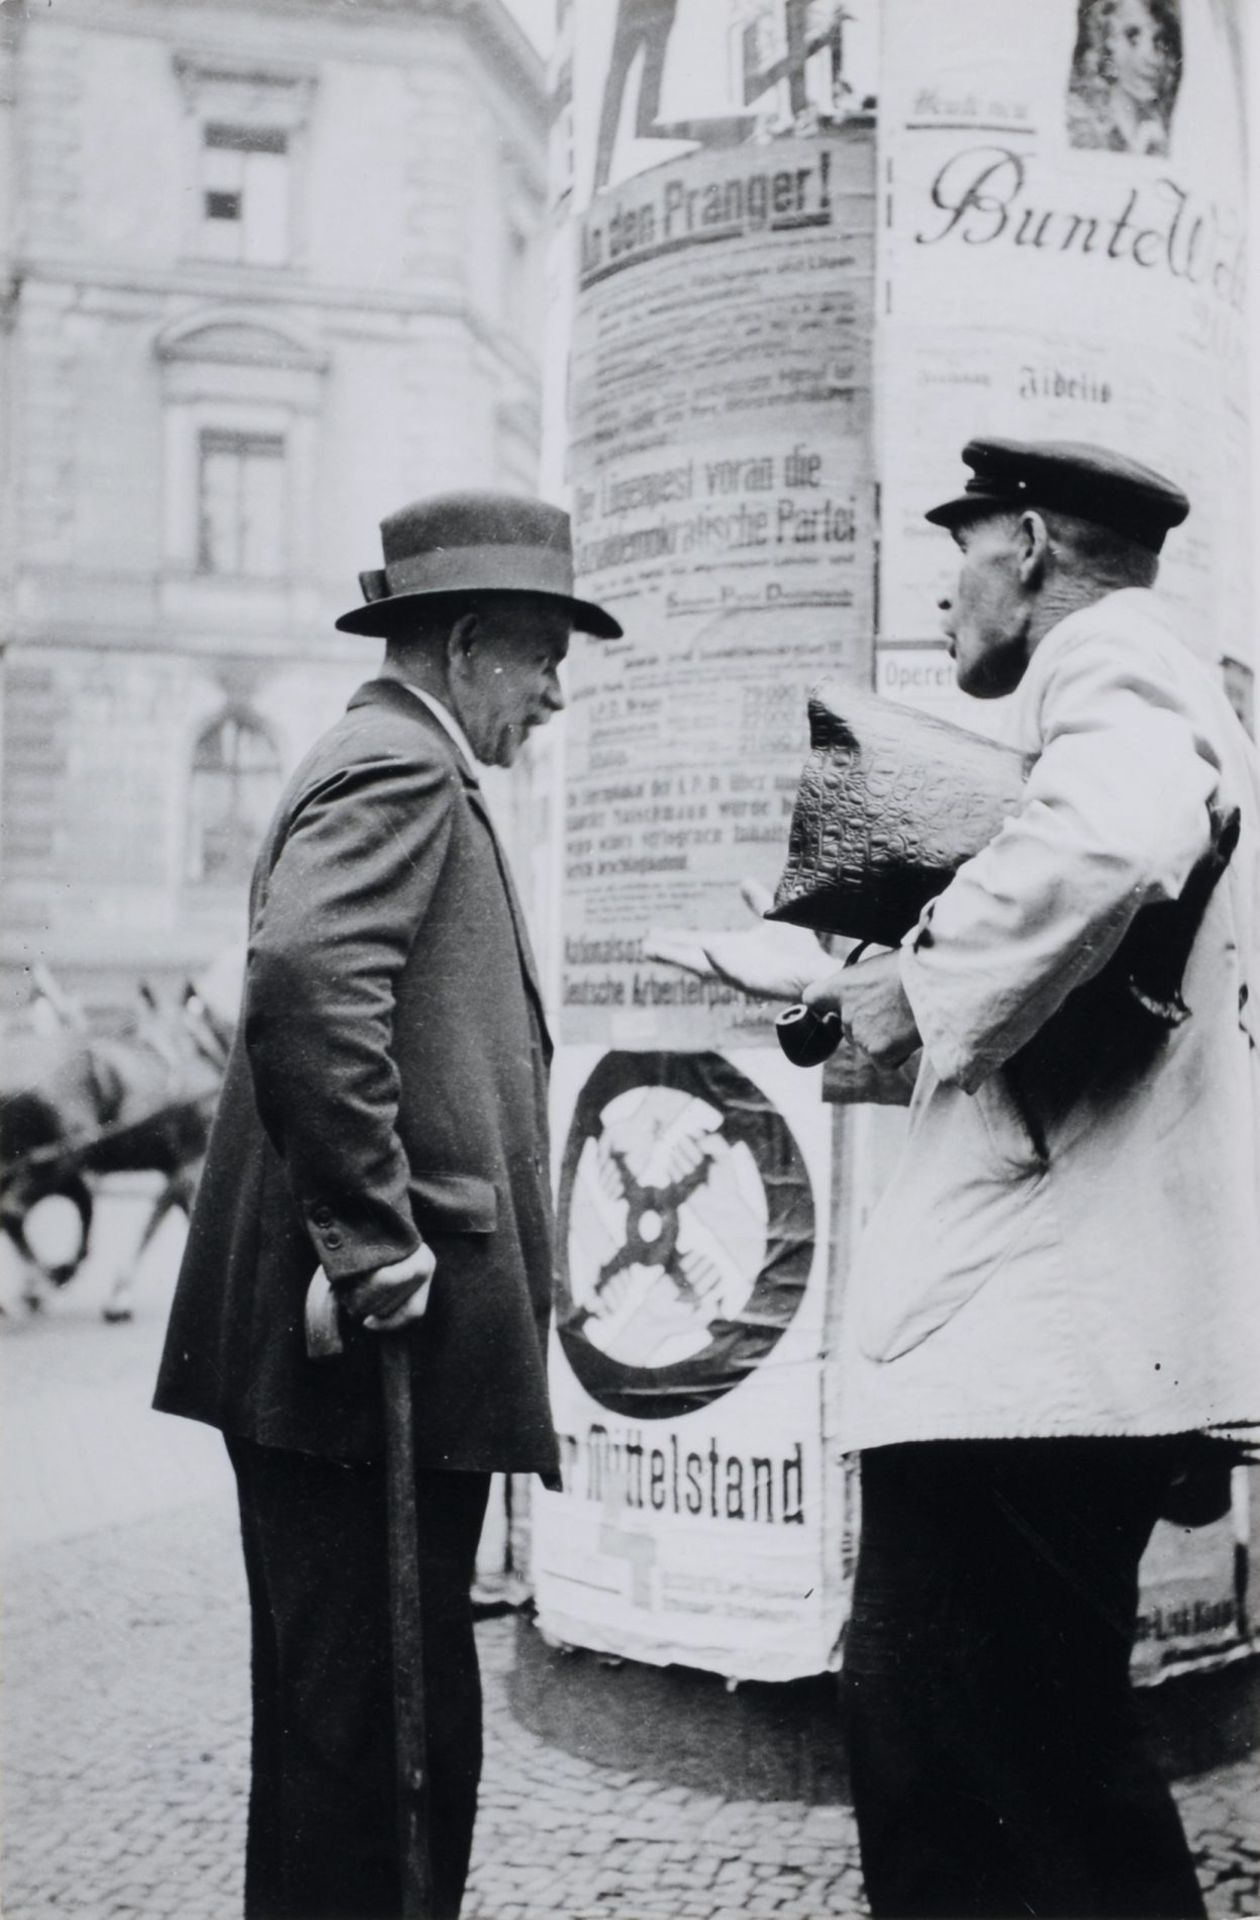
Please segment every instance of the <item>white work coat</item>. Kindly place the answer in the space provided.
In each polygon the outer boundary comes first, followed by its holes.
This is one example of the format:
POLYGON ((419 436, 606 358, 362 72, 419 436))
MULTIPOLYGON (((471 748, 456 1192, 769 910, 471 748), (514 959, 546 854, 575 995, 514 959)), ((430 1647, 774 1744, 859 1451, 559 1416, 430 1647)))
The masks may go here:
POLYGON ((842 1360, 841 1444, 858 1448, 932 1438, 1161 1434, 1260 1421, 1260 762, 1215 681, 1180 642, 1156 593, 1126 588, 1063 620, 1037 646, 1013 707, 1014 742, 1036 756, 1019 810, 928 908, 902 948, 901 974, 925 1046, 900 1162, 863 1236, 846 1296, 842 1360), (1209 806, 1241 810, 1241 841, 1209 904, 1183 981, 1190 1014, 1137 1073, 1100 1076, 1033 1128, 1007 1064, 1080 982, 1100 971, 1142 905, 1176 898, 1210 840, 1209 806))

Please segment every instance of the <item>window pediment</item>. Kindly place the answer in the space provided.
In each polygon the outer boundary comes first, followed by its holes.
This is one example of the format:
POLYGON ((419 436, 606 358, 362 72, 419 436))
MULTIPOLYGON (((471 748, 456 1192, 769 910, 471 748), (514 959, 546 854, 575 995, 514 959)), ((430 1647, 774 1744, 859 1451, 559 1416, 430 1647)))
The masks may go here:
POLYGON ((327 355, 297 334, 270 326, 260 326, 255 320, 224 315, 216 318, 195 317, 168 325, 155 343, 155 351, 160 361, 227 364, 242 366, 265 366, 322 373, 327 365, 327 355))
POLYGON ((268 60, 260 64, 218 50, 202 54, 181 52, 174 56, 174 68, 190 113, 249 125, 264 124, 291 131, 301 128, 309 116, 311 97, 315 82, 315 68, 268 60))

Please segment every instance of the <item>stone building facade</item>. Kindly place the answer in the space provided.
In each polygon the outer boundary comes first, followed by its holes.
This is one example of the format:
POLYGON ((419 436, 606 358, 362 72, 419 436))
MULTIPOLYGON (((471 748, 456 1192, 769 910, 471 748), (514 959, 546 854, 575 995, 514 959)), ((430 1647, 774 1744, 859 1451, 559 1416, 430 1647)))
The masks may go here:
POLYGON ((541 63, 499 0, 180 0, 58 0, 57 7, 0 8, 0 639, 3 643, 3 848, 0 955, 8 1004, 21 1000, 38 961, 92 1002, 128 993, 138 975, 174 981, 241 936, 245 884, 257 839, 285 773, 376 662, 378 645, 335 634, 333 619, 358 599, 356 571, 379 563, 378 519, 402 501, 442 486, 536 487, 545 111, 541 63))

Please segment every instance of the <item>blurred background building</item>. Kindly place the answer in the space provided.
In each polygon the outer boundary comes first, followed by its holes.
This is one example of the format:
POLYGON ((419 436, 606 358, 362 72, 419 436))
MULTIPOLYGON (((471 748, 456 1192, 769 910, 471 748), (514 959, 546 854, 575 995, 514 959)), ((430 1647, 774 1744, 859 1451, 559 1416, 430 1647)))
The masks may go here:
MULTIPOLYGON (((358 600, 357 570, 379 564, 378 519, 401 502, 439 487, 492 484, 533 492, 537 475, 545 106, 542 62, 500 0, 202 0, 70 0, 24 9, 0 8, 0 636, 3 653, 3 864, 0 873, 0 970, 8 1006, 22 1001, 38 961, 93 1006, 129 998, 137 975, 175 981, 242 934, 245 887, 260 834, 287 771, 377 662, 378 645, 335 634, 333 620, 358 600)), ((502 816, 528 840, 530 809, 511 807, 502 816)))

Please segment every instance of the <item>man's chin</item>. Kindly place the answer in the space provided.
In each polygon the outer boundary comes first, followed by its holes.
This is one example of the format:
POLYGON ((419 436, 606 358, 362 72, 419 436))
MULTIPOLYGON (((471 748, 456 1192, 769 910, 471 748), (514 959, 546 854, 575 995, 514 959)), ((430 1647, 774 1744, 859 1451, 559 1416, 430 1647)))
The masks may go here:
POLYGON ((545 721, 530 721, 518 726, 513 726, 506 731, 497 744, 494 764, 506 768, 512 766, 519 758, 531 733, 545 721))
POLYGON ((1001 699, 1014 690, 1017 681, 1001 684, 982 674, 956 674, 956 683, 961 691, 969 697, 982 701, 1001 699))
POLYGON ((1004 698, 1017 688, 1027 667, 1027 657, 1018 650, 1013 648, 983 653, 978 657, 964 658, 961 654, 955 657, 955 681, 960 690, 970 697, 979 700, 994 700, 1004 698))

